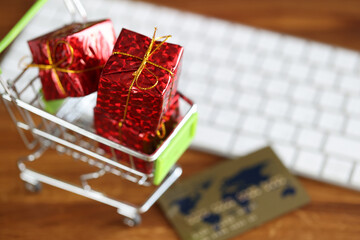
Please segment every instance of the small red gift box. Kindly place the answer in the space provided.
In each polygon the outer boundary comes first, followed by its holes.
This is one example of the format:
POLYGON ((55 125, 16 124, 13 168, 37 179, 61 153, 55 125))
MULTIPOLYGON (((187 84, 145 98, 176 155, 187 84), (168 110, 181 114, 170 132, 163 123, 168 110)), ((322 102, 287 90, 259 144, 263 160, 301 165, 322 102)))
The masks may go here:
POLYGON ((152 39, 145 36, 123 28, 114 47, 113 53, 107 62, 101 75, 98 92, 97 107, 100 108, 115 120, 124 125, 142 132, 154 132, 158 130, 163 117, 169 107, 169 104, 176 93, 177 87, 177 77, 183 51, 181 46, 165 42, 170 36, 155 38, 155 32, 152 39))
POLYGON ((91 93, 97 91, 100 74, 104 65, 111 54, 116 38, 111 20, 101 20, 103 21, 90 22, 85 24, 75 23, 29 41, 28 42, 33 58, 33 63, 27 66, 39 68, 39 74, 42 84, 44 96, 46 100, 59 99, 67 97, 80 97, 91 93))
MULTIPOLYGON (((139 131, 130 127, 125 124, 120 127, 118 121, 113 119, 104 112, 101 108, 95 107, 94 110, 94 123, 97 134, 108 139, 142 153, 152 154, 173 130, 181 119, 179 113, 179 95, 177 94, 172 100, 170 107, 163 118, 160 129, 155 132, 145 132, 139 131)), ((115 150, 116 157, 120 161, 128 163, 130 167, 134 167, 137 170, 148 174, 153 171, 153 162, 148 162, 134 157, 132 158, 128 155, 122 152, 115 150), (133 162, 133 166, 131 163, 131 159, 133 162)), ((104 149, 108 154, 112 155, 111 149, 108 146, 103 145, 99 146, 104 149)))

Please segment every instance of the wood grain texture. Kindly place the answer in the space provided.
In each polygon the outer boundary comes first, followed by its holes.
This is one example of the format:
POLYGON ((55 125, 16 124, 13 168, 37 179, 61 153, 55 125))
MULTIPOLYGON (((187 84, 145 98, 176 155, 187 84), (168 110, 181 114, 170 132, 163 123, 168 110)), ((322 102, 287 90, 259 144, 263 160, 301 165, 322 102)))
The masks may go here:
MULTIPOLYGON (((144 222, 137 228, 128 228, 122 224, 122 219, 113 208, 49 186, 44 186, 41 194, 32 194, 27 192, 19 178, 16 163, 18 157, 28 154, 3 104, 0 105, 0 239, 179 239, 159 208, 155 206, 142 216, 144 222)), ((278 0, 225 0, 221 1, 209 0, 151 0, 150 2, 241 23, 264 28, 353 49, 360 50, 360 0, 306 0, 300 1, 278 0)), ((313 200, 308 205, 232 239, 299 239, 303 240, 320 239, 360 239, 360 193, 350 190, 306 179, 299 178, 313 200)), ((41 171, 70 180, 75 180, 74 175, 90 170, 91 168, 51 151, 36 165, 41 171)), ((149 189, 138 189, 117 178, 107 177, 95 186, 117 197, 140 202, 149 193, 149 189)), ((220 157, 200 152, 188 150, 179 161, 184 171, 182 178, 191 176, 221 161, 220 157)), ((0 36, 3 36, 25 11, 30 1, 22 0, 0 1, 0 36)))

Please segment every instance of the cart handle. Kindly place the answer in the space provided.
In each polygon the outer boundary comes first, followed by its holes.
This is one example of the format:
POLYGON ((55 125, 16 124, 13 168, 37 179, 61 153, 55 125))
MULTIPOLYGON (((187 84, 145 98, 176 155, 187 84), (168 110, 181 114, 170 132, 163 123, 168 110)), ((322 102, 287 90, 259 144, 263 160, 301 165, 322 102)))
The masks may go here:
POLYGON ((64 0, 64 2, 72 18, 73 23, 76 19, 76 16, 78 13, 81 19, 82 23, 86 23, 87 21, 87 14, 85 9, 80 1, 81 0, 64 0))
POLYGON ((8 33, 0 42, 0 53, 2 53, 14 40, 20 33, 29 22, 41 8, 47 1, 48 0, 37 0, 31 7, 24 15, 15 25, 8 33))

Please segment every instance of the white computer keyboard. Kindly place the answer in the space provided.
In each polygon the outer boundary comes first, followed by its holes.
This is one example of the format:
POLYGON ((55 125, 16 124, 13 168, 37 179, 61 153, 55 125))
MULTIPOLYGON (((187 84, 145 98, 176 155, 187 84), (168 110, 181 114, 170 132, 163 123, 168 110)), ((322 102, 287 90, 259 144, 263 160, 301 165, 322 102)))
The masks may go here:
MULTIPOLYGON (((296 173, 316 179, 360 190, 360 54, 356 52, 263 30, 140 2, 83 0, 89 19, 112 18, 118 34, 123 27, 151 36, 154 26, 159 28, 158 35, 173 34, 171 41, 185 46, 182 72, 179 89, 198 104, 199 116, 198 132, 192 147, 220 154, 226 156, 242 155, 268 145, 272 146, 287 167, 296 173)), ((49 31, 70 21, 62 2, 57 0, 50 0, 15 42, 1 64, 4 74, 10 78, 19 72, 18 65, 19 59, 25 54, 30 54, 26 44, 27 40, 49 31)))

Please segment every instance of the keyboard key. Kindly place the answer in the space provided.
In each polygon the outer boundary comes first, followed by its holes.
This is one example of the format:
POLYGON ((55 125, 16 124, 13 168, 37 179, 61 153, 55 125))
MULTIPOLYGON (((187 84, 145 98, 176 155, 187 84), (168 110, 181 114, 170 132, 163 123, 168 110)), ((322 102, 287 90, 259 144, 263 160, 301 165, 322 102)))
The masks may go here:
MULTIPOLYGON (((161 25, 161 29, 159 24, 158 26, 158 30, 164 30, 163 34, 162 35, 159 31, 159 36, 167 35, 167 34, 171 33, 173 42, 178 42, 173 40, 173 37, 175 37, 181 33, 179 32, 172 27, 173 26, 179 21, 179 17, 181 19, 180 12, 174 12, 170 14, 169 15, 168 8, 155 6, 156 9, 157 7, 158 13, 156 19, 161 25), (168 30, 172 30, 171 32, 168 30)), ((115 13, 111 15, 116 15, 117 8, 115 6, 115 8, 111 10, 115 13)), ((127 11, 127 9, 123 9, 123 11, 127 11)), ((153 10, 153 8, 150 13, 150 15, 153 10)))
POLYGON ((305 50, 306 42, 305 40, 288 36, 285 36, 284 44, 281 50, 284 55, 289 58, 293 58, 297 59, 301 57, 303 54, 305 50))
POLYGON ((190 81, 187 84, 185 92, 184 90, 184 94, 185 94, 194 101, 196 102, 200 101, 206 97, 208 93, 207 90, 207 85, 205 82, 195 81, 190 81))
POLYGON ((301 147, 310 148, 315 150, 320 148, 324 140, 324 134, 321 132, 317 130, 313 129, 308 129, 304 128, 299 131, 299 132, 297 140, 297 144, 301 147))
POLYGON ((346 129, 346 133, 350 136, 359 137, 360 139, 360 119, 349 119, 347 123, 346 129))
POLYGON ((354 168, 354 169, 351 180, 351 184, 358 189, 360 189, 360 163, 358 163, 354 168))
POLYGON ((199 124, 208 123, 211 121, 213 121, 213 114, 214 108, 208 105, 200 104, 196 107, 198 107, 199 119, 199 124))
POLYGON ((214 73, 213 77, 214 81, 218 82, 222 82, 225 84, 232 84, 232 82, 238 82, 239 75, 234 68, 225 63, 224 63, 218 68, 214 69, 214 73))
POLYGON ((264 113, 270 117, 281 118, 282 118, 286 115, 289 107, 289 103, 285 100, 277 99, 270 99, 266 102, 265 109, 264 113))
POLYGON ((235 110, 233 109, 229 109, 222 108, 218 109, 215 109, 214 113, 215 123, 218 126, 224 128, 228 128, 233 129, 240 128, 239 124, 240 116, 240 112, 233 111, 235 110))
POLYGON ((338 113, 323 112, 320 116, 319 123, 319 127, 324 130, 331 132, 336 132, 340 131, 343 127, 344 123, 344 117, 338 113))
MULTIPOLYGON (((203 61, 197 60, 196 61, 192 61, 192 63, 188 70, 190 75, 193 76, 195 75, 195 77, 202 76, 203 76, 208 72, 209 68, 209 64, 203 61)), ((197 81, 199 79, 197 79, 193 81, 197 81)))
POLYGON ((267 81, 269 82, 268 83, 266 87, 266 91, 268 95, 275 96, 284 96, 286 95, 289 88, 289 83, 283 80, 272 79, 267 81))
POLYGON ((356 95, 360 94, 360 84, 359 75, 349 75, 351 76, 346 76, 341 78, 339 81, 341 90, 342 90, 347 93, 356 94, 356 95))
POLYGON ((231 154, 234 156, 244 155, 265 147, 268 145, 264 139, 262 138, 257 138, 240 134, 237 136, 231 151, 231 154))
POLYGON ((181 79, 183 80, 181 81, 179 81, 178 84, 178 90, 183 93, 187 92, 186 91, 186 87, 187 89, 188 82, 192 81, 192 79, 190 75, 189 77, 186 73, 182 73, 181 79))
POLYGON ((211 61, 217 64, 220 62, 224 62, 226 63, 228 59, 232 56, 233 50, 227 45, 217 45, 219 44, 215 45, 210 49, 209 50, 211 61))
MULTIPOLYGON (((184 53, 184 59, 187 55, 191 56, 195 55, 203 57, 204 53, 204 45, 201 41, 197 41, 197 39, 193 39, 192 41, 187 42, 187 44, 185 46, 186 51, 184 53)), ((190 58, 189 60, 191 61, 190 58)), ((186 62, 185 60, 184 63, 186 62)))
POLYGON ((293 145, 277 143, 273 143, 272 146, 272 147, 283 163, 286 167, 290 167, 292 164, 293 163, 296 152, 296 150, 293 145))
POLYGON ((273 141, 277 141, 277 140, 290 142, 293 138, 296 128, 295 129, 294 125, 289 122, 281 121, 278 121, 274 122, 270 129, 269 136, 273 141))
POLYGON ((342 159, 334 158, 329 158, 324 168, 322 176, 330 181, 335 181, 333 182, 345 184, 349 179, 351 171, 353 166, 353 162, 342 159))
POLYGON ((246 117, 243 124, 243 129, 244 131, 257 134, 262 135, 265 133, 267 126, 267 120, 262 117, 254 115, 250 115, 246 117))
POLYGON ((195 34, 195 35, 204 33, 202 29, 203 29, 203 22, 205 19, 197 15, 189 13, 182 13, 181 22, 180 26, 185 34, 191 35, 195 34))
POLYGON ((292 95, 293 99, 300 102, 307 103, 312 103, 316 95, 316 91, 312 87, 304 85, 303 86, 299 86, 295 87, 294 91, 292 95))
POLYGON ((320 100, 319 102, 321 107, 325 109, 331 109, 340 110, 341 107, 344 100, 344 96, 334 91, 330 92, 325 92, 325 91, 321 93, 320 100))
POLYGON ((192 145, 197 147, 198 148, 209 150, 213 149, 213 152, 219 153, 225 155, 229 155, 229 147, 231 143, 231 138, 233 134, 233 130, 228 131, 224 129, 216 128, 212 125, 199 124, 197 127, 197 132, 193 141, 192 145))
POLYGON ((283 66, 283 62, 279 59, 275 57, 271 56, 272 57, 265 57, 265 59, 263 59, 262 68, 264 72, 272 76, 274 75, 278 75, 282 69, 283 66))
POLYGON ((356 115, 360 115, 360 97, 351 97, 350 99, 349 97, 346 107, 347 113, 351 115, 353 114, 356 115))
POLYGON ((335 73, 329 69, 323 68, 319 68, 314 70, 315 71, 313 77, 314 84, 319 87, 331 88, 333 87, 336 80, 336 73, 335 73))
POLYGON ((333 48, 323 44, 312 42, 309 47, 309 51, 307 55, 310 62, 317 64, 325 65, 326 64, 330 61, 330 57, 332 53, 333 49, 333 48))
POLYGON ((227 35, 232 34, 231 27, 229 22, 218 19, 212 18, 208 18, 205 24, 206 24, 206 28, 205 26, 202 26, 202 29, 206 30, 206 36, 204 36, 204 38, 209 40, 213 39, 213 40, 216 44, 216 41, 223 37, 225 41, 227 39, 229 39, 225 36, 229 36, 227 35))
POLYGON ((342 49, 337 49, 335 55, 335 59, 334 64, 336 67, 337 68, 342 71, 352 71, 357 68, 356 67, 359 62, 360 58, 359 53, 352 52, 348 50, 342 49))
POLYGON ((275 51, 278 43, 280 39, 280 36, 271 32, 261 30, 258 34, 258 40, 256 45, 258 50, 263 51, 269 54, 275 51))
POLYGON ((323 165, 324 159, 323 155, 318 152, 314 151, 315 152, 307 151, 300 151, 295 163, 294 169, 298 172, 302 174, 315 176, 319 175, 323 165))
POLYGON ((247 68, 254 67, 257 59, 256 60, 256 56, 253 52, 249 51, 241 51, 237 56, 235 59, 237 67, 238 66, 246 69, 247 68))
POLYGON ((260 73, 249 72, 245 72, 241 75, 240 80, 240 85, 241 89, 248 90, 257 90, 260 88, 263 81, 263 79, 260 73))
POLYGON ((325 150, 327 154, 336 156, 344 156, 348 158, 360 161, 359 157, 360 155, 360 141, 357 141, 340 135, 332 134, 327 139, 325 146, 325 150))
POLYGON ((258 94, 248 93, 244 93, 239 96, 241 97, 237 97, 237 105, 238 109, 245 111, 253 111, 251 112, 257 111, 258 107, 259 107, 262 100, 260 96, 258 94))
POLYGON ((228 86, 211 86, 210 89, 211 95, 209 95, 211 98, 213 103, 219 107, 222 106, 229 106, 234 105, 234 98, 235 92, 233 92, 231 88, 225 88, 228 86))
POLYGON ((237 24, 233 24, 232 26, 231 24, 231 33, 232 37, 229 40, 230 44, 236 49, 239 49, 248 47, 253 38, 253 37, 257 32, 258 31, 253 28, 242 25, 237 24))
POLYGON ((293 121, 302 125, 312 125, 314 121, 317 114, 317 111, 312 107, 308 105, 295 105, 291 116, 292 121, 293 121))
POLYGON ((298 60, 296 61, 288 63, 290 64, 287 70, 287 74, 290 79, 291 80, 299 82, 303 82, 306 81, 307 78, 310 70, 309 65, 306 65, 305 63, 298 60))

